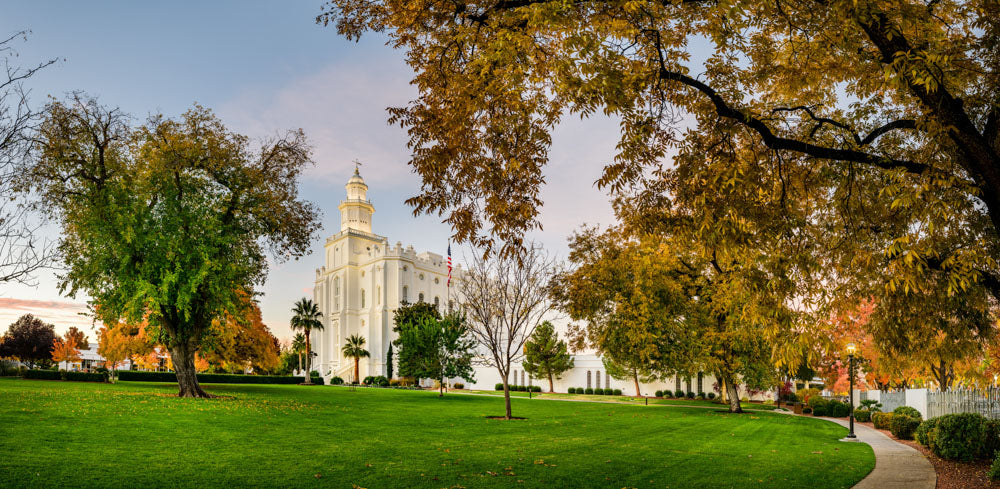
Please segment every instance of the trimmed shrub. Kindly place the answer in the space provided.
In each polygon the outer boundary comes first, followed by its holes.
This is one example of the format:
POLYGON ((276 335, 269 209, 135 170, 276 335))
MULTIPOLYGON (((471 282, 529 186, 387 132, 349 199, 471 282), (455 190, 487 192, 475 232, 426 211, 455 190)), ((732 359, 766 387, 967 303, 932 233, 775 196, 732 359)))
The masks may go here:
POLYGON ((679 389, 674 391, 674 396, 672 396, 676 398, 680 398, 684 397, 685 394, 683 390, 682 390, 679 389))
POLYGON ((584 391, 585 394, 594 394, 594 389, 589 387, 586 387, 584 391))
POLYGON ((900 414, 918 419, 923 419, 923 417, 919 411, 912 407, 908 406, 899 406, 893 410, 893 414, 900 414))
POLYGON ((871 420, 871 416, 872 414, 870 410, 860 408, 855 410, 854 415, 857 421, 862 422, 867 422, 871 420))
MULTIPOLYGON (((247 375, 225 374, 216 374, 198 373, 197 378, 199 383, 257 384, 296 384, 304 382, 304 377, 284 376, 247 375)), ((125 370, 118 373, 118 381, 165 382, 176 382, 176 374, 172 372, 150 372, 125 370)))
POLYGON ((892 413, 872 413, 872 421, 875 428, 885 430, 891 428, 892 417, 896 416, 892 413))
POLYGON ((542 392, 542 390, 541 386, 535 385, 536 386, 532 386, 533 392, 540 393, 538 392, 542 392))
POLYGON ((340 377, 336 376, 330 379, 332 380, 330 381, 331 385, 342 385, 344 384, 344 380, 340 377))
POLYGON ((314 384, 320 385, 324 385, 324 379, 317 375, 315 376, 310 376, 310 381, 314 384))
POLYGON ((610 388, 605 388, 604 393, 604 395, 614 395, 614 389, 610 388))
POLYGON ((828 405, 827 410, 827 416, 834 417, 849 417, 851 408, 850 404, 836 400, 831 400, 828 405))
POLYGON ((597 395, 603 395, 604 393, 604 389, 600 388, 595 388, 594 390, 594 394, 597 395))
POLYGON ((26 379, 51 380, 62 380, 61 373, 57 371, 34 369, 24 371, 23 377, 26 379))
POLYGON ((938 416, 934 418, 931 418, 922 422, 914 433, 915 438, 917 442, 926 447, 930 447, 931 442, 932 432, 937 426, 937 424, 940 419, 938 416))
POLYGON ((457 382, 452 386, 456 389, 464 389, 465 387, 464 383, 457 382))
POLYGON ((663 397, 663 391, 659 390, 655 391, 654 397, 658 397, 657 398, 663 397))
POLYGON ((987 475, 990 480, 996 481, 1000 480, 1000 454, 999 452, 988 470, 987 475))
POLYGON ((689 399, 694 399, 695 395, 694 392, 690 391, 689 390, 686 394, 686 397, 689 399))
POLYGON ((504 387, 502 383, 498 383, 496 384, 495 385, 495 391, 503 391, 503 387, 504 387))
POLYGON ((620 389, 614 389, 613 391, 613 395, 620 396, 622 395, 622 390, 620 389))
POLYGON ((107 382, 108 378, 108 373, 97 373, 75 372, 65 372, 63 376, 64 380, 71 381, 94 382, 107 382))
POLYGON ((812 413, 812 408, 811 408, 807 406, 805 407, 803 407, 802 412, 804 414, 808 414, 812 413))
POLYGON ((940 457, 952 460, 969 461, 976 459, 988 459, 993 457, 1000 443, 997 422, 991 422, 981 415, 976 413, 961 413, 947 415, 940 417, 935 426, 928 431, 929 444, 932 451, 940 457))
POLYGON ((570 394, 575 394, 576 392, 576 388, 574 387, 569 387, 567 392, 570 394))
POLYGON ((716 396, 717 395, 713 392, 709 392, 707 395, 707 397, 709 400, 713 400, 716 396))
POLYGON ((914 433, 921 423, 921 419, 901 414, 895 414, 895 412, 890 424, 890 430, 896 438, 904 440, 912 440, 914 433))
POLYGON ((829 401, 819 396, 815 396, 809 399, 808 405, 811 409, 812 414, 815 416, 828 416, 828 409, 829 401))

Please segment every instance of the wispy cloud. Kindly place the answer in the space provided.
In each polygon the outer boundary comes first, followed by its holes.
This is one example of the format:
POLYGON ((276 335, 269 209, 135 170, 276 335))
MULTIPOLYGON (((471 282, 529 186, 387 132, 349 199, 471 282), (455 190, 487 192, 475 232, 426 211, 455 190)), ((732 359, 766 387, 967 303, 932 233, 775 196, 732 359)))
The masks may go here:
POLYGON ((11 324, 24 314, 31 314, 48 323, 55 324, 57 332, 61 333, 72 325, 87 331, 92 330, 93 326, 92 319, 85 315, 87 311, 87 305, 79 302, 55 300, 41 300, 17 298, 0 298, 0 332, 5 331, 7 325, 11 324))

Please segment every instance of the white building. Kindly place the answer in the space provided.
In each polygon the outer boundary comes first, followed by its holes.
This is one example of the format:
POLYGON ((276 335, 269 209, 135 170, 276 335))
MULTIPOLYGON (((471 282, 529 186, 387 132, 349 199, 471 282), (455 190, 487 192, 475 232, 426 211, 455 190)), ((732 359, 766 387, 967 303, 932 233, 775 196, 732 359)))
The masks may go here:
POLYGON ((400 242, 390 246, 388 239, 372 232, 372 217, 376 209, 367 198, 367 187, 357 169, 346 185, 347 198, 340 203, 341 230, 327 239, 324 248, 325 265, 316 271, 314 299, 323 313, 324 330, 312 332, 317 355, 315 368, 325 377, 339 376, 347 381, 353 377, 353 359, 344 358, 341 353, 342 346, 350 335, 361 335, 371 356, 361 360, 359 374, 361 378, 371 375, 385 375, 388 350, 396 335, 392 332, 394 311, 404 302, 414 303, 422 301, 438 305, 441 310, 447 310, 449 298, 447 263, 442 255, 428 252, 417 253, 411 245, 404 249, 400 242))
MULTIPOLYGON (((447 288, 447 263, 441 255, 428 252, 416 253, 411 245, 404 249, 400 242, 390 246, 387 237, 373 233, 374 206, 367 198, 367 186, 357 169, 346 185, 347 198, 340 203, 341 231, 327 239, 324 248, 325 265, 316 270, 314 299, 323 313, 324 330, 312 332, 313 344, 318 355, 314 368, 328 380, 335 375, 349 381, 353 378, 354 359, 342 357, 342 346, 350 335, 361 335, 371 356, 360 361, 359 376, 386 375, 387 354, 391 343, 396 337, 393 331, 393 314, 402 302, 426 302, 436 304, 443 312, 452 303, 457 304, 456 290, 447 288)), ((593 354, 579 354, 574 357, 575 367, 554 382, 556 391, 566 392, 569 387, 621 389, 625 394, 635 394, 634 382, 630 379, 618 380, 609 377, 599 357, 593 354)), ((643 383, 640 387, 643 395, 652 395, 658 390, 712 393, 715 380, 710 374, 699 374, 689 379, 677 376, 653 383, 643 383)), ((476 381, 466 386, 477 389, 491 389, 502 380, 494 368, 477 366, 475 373, 476 381)), ((521 366, 512 367, 510 383, 517 385, 538 385, 548 389, 547 379, 530 379, 521 366)), ((461 267, 456 265, 453 274, 456 280, 461 276, 461 267)))

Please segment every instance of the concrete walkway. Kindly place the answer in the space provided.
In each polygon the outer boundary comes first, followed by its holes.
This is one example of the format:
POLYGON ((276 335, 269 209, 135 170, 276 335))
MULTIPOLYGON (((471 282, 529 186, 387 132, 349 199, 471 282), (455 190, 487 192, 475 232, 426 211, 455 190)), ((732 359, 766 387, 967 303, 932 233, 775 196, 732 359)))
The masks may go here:
MULTIPOLYGON (((877 430, 855 423, 855 433, 859 440, 870 445, 875 453, 876 465, 872 472, 855 486, 854 489, 936 489, 936 473, 931 463, 917 450, 894 440, 877 430)), ((824 417, 824 419, 847 427, 849 423, 846 419, 824 417)))

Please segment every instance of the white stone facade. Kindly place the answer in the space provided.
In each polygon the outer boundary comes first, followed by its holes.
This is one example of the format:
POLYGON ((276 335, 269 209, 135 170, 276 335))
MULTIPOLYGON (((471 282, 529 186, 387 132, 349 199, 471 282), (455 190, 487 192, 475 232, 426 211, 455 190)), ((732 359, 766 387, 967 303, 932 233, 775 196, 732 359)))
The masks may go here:
MULTIPOLYGON (((347 198, 340 203, 341 231, 327 239, 324 248, 325 265, 317 270, 314 288, 314 299, 323 313, 324 330, 311 333, 317 356, 313 367, 325 377, 339 376, 347 381, 353 377, 353 359, 342 358, 341 347, 350 335, 361 335, 371 356, 361 360, 358 371, 361 378, 371 375, 385 375, 387 355, 391 343, 395 338, 393 331, 393 314, 401 303, 422 301, 438 305, 441 310, 447 310, 449 301, 454 302, 454 286, 449 292, 447 262, 442 255, 428 252, 418 253, 410 246, 404 249, 401 243, 390 245, 386 237, 372 233, 373 204, 367 199, 367 187, 357 170, 346 185, 347 198)), ((453 275, 460 271, 456 266, 453 275)))

